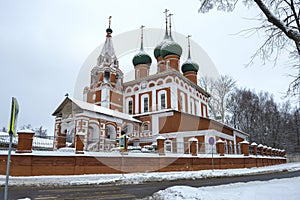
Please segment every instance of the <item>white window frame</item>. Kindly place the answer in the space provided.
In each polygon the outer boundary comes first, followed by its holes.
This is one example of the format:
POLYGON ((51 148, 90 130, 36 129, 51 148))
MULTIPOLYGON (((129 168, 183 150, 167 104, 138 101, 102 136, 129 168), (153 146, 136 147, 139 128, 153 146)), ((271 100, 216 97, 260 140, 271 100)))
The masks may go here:
POLYGON ((149 112, 149 104, 150 103, 149 98, 149 94, 143 94, 141 97, 141 113, 145 113, 144 109, 145 111, 144 99, 147 98, 148 98, 148 106, 147 110, 148 110, 147 112, 149 112))
POLYGON ((131 116, 133 113, 134 107, 133 103, 133 99, 134 98, 130 97, 126 99, 126 113, 129 114, 130 114, 129 111, 129 103, 131 100, 132 104, 132 111, 131 116))
POLYGON ((180 107, 182 112, 185 112, 186 111, 185 100, 185 96, 183 92, 180 92, 180 107))
POLYGON ((202 104, 202 109, 203 107, 202 111, 203 109, 203 114, 202 112, 203 117, 207 117, 206 112, 207 114, 207 108, 205 104, 202 104))
POLYGON ((195 105, 196 103, 195 111, 195 115, 200 116, 199 102, 197 100, 196 102, 195 105))
POLYGON ((168 105, 167 104, 167 94, 166 90, 160 90, 158 93, 158 108, 159 110, 166 109, 167 109, 168 105), (165 95, 165 103, 164 101, 165 105, 165 108, 162 108, 162 103, 161 105, 162 101, 162 95, 165 95))
POLYGON ((138 80, 140 79, 140 70, 138 69, 136 70, 135 71, 135 79, 138 80))
POLYGON ((194 115, 195 115, 195 103, 194 99, 190 98, 190 113, 194 115))
POLYGON ((167 60, 166 63, 166 69, 169 70, 170 68, 170 60, 167 60))

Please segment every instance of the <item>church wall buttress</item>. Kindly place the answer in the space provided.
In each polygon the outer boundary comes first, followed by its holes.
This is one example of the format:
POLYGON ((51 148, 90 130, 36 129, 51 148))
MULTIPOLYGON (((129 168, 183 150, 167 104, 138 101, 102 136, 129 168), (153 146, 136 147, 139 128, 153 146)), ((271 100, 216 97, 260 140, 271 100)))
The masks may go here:
POLYGON ((54 135, 56 139, 53 145, 54 149, 59 149, 59 145, 58 145, 60 141, 59 142, 59 138, 61 135, 61 118, 59 117, 58 116, 55 120, 55 126, 54 135))

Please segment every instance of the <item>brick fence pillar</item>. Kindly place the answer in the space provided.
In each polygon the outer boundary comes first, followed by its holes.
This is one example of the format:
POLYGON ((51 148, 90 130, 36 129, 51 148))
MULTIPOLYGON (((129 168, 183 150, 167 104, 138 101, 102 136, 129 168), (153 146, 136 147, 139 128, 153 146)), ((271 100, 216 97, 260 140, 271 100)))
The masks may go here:
POLYGON ((276 155, 275 154, 275 150, 277 149, 273 148, 272 149, 272 156, 275 157, 276 155))
POLYGON ((268 148, 265 144, 263 147, 263 151, 265 156, 268 156, 268 148))
POLYGON ((269 155, 270 156, 272 156, 272 147, 268 147, 269 155))
POLYGON ((65 133, 59 133, 57 136, 57 149, 63 148, 66 147, 66 134, 67 130, 65 130, 65 133))
POLYGON ((251 147, 253 150, 253 155, 255 155, 256 157, 257 153, 257 145, 254 141, 252 144, 251 142, 251 147))
POLYGON ((240 141, 241 147, 241 153, 245 155, 243 156, 249 156, 249 142, 245 140, 241 142, 240 141))
POLYGON ((275 156, 278 156, 279 154, 279 149, 276 148, 275 151, 275 156))
POLYGON ((260 155, 263 156, 264 155, 263 150, 263 145, 261 144, 260 143, 257 147, 260 155))
POLYGON ((32 148, 33 138, 34 132, 31 130, 25 129, 27 130, 24 130, 18 131, 18 144, 17 148, 16 153, 30 153, 32 152, 32 148))
POLYGON ((284 150, 282 150, 282 157, 285 157, 286 155, 286 151, 284 150))
POLYGON ((192 156, 197 156, 197 148, 198 144, 197 146, 198 140, 197 139, 193 137, 194 138, 190 138, 189 141, 190 148, 190 152, 192 156))
POLYGON ((165 143, 164 143, 166 139, 162 136, 159 136, 155 139, 157 140, 157 144, 158 154, 161 155, 165 155, 165 143))
POLYGON ((218 154, 220 154, 220 156, 224 156, 224 141, 220 139, 216 142, 216 149, 218 154))
POLYGON ((83 143, 85 135, 84 133, 77 133, 76 135, 76 139, 75 144, 76 154, 84 154, 84 150, 83 152, 84 146, 84 141, 83 143))

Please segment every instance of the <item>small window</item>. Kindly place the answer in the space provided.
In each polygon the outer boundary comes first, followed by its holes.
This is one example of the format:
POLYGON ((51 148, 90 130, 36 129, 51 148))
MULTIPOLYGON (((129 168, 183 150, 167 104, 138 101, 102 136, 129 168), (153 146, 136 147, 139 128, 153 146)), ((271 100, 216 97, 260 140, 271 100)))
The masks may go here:
POLYGON ((141 105, 140 110, 141 113, 149 112, 149 94, 143 94, 140 99, 141 104, 139 105, 141 105))
POLYGON ((149 129, 149 124, 144 124, 144 131, 148 131, 149 129))
POLYGON ((109 83, 110 81, 110 72, 109 71, 105 71, 104 74, 104 81, 105 83, 109 83))
POLYGON ((116 75, 116 85, 119 86, 121 85, 121 76, 118 72, 116 75))
POLYGON ((133 106, 133 103, 131 99, 129 102, 128 100, 128 114, 133 114, 133 108, 132 110, 133 106))
POLYGON ((140 71, 138 70, 134 71, 136 72, 135 76, 136 74, 135 79, 138 80, 139 80, 140 76, 140 71))
POLYGON ((164 92, 162 95, 161 93, 161 109, 165 109, 166 107, 166 97, 165 99, 166 96, 164 92))
POLYGON ((170 69, 170 61, 168 59, 166 65, 167 70, 170 69))
POLYGON ((145 97, 144 100, 144 112, 148 112, 149 108, 148 110, 148 97, 145 97))
POLYGON ((135 131, 138 131, 138 125, 135 125, 134 128, 135 131))

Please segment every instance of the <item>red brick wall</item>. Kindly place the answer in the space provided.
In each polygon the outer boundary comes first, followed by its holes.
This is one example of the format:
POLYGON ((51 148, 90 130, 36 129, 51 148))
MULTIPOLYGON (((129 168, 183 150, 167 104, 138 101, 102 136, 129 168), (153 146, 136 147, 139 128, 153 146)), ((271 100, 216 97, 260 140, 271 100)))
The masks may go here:
MULTIPOLYGON (((27 176, 50 175, 70 175, 93 174, 121 173, 121 156, 111 157, 103 157, 75 156, 49 156, 27 155, 12 155, 11 160, 11 167, 10 176, 27 176)), ((124 168, 125 172, 145 172, 158 171, 162 172, 171 171, 186 171, 211 169, 211 158, 202 158, 194 157, 190 158, 180 157, 177 158, 164 156, 160 157, 132 157, 124 156, 124 168)), ((243 168, 258 167, 284 163, 286 163, 286 159, 276 159, 268 157, 262 158, 240 157, 242 158, 214 158, 214 169, 239 168, 243 168)), ((0 174, 5 175, 6 173, 6 165, 7 155, 0 155, 0 174)))

